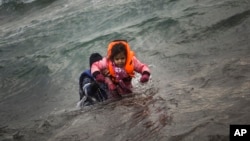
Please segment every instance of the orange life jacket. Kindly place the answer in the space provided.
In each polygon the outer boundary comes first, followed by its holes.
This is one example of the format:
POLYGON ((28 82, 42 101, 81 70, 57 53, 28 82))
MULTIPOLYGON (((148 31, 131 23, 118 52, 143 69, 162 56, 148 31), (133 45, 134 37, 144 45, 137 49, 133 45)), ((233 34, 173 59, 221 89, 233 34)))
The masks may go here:
POLYGON ((130 77, 134 77, 134 65, 132 59, 134 55, 134 52, 130 50, 130 46, 129 45, 126 41, 122 40, 116 40, 111 42, 110 42, 108 46, 108 50, 107 54, 108 58, 108 69, 111 76, 116 77, 115 72, 112 65, 112 61, 110 60, 111 52, 111 51, 115 44, 121 43, 125 45, 127 53, 125 66, 124 68, 127 73, 130 77))

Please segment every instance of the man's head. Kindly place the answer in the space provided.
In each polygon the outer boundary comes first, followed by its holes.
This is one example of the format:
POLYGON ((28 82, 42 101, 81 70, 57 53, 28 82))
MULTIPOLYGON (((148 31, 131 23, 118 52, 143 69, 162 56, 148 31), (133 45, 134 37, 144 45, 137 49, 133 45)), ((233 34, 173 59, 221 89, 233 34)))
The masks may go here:
POLYGON ((89 58, 89 64, 91 69, 92 64, 100 60, 102 60, 102 56, 98 53, 92 53, 89 58))

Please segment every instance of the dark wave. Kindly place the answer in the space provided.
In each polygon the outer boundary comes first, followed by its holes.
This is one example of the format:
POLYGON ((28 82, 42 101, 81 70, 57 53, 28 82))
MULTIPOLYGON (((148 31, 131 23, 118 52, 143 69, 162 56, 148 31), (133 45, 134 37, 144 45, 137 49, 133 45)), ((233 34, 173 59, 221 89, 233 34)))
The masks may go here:
POLYGON ((223 20, 222 20, 208 28, 209 29, 205 29, 208 31, 209 30, 215 31, 220 30, 225 30, 236 26, 241 23, 250 16, 250 10, 246 10, 248 11, 244 11, 244 12, 233 15, 223 20))
POLYGON ((4 0, 0 6, 0 21, 6 23, 11 21, 17 18, 18 17, 22 18, 23 15, 29 12, 32 12, 45 7, 56 1, 57 0, 36 0, 32 2, 28 3, 26 3, 20 0, 4 0))
POLYGON ((2 5, 0 6, 1 12, 1 13, 5 11, 6 12, 26 12, 31 9, 43 8, 44 7, 48 5, 49 5, 55 1, 57 0, 36 0, 32 2, 29 3, 18 0, 9 0, 7 1, 3 1, 2 5))
POLYGON ((30 3, 26 0, 5 0, 0 6, 0 126, 0 140, 73 140, 151 140, 164 141, 191 140, 195 139, 204 141, 213 140, 228 140, 228 123, 244 124, 249 123, 250 116, 249 111, 250 52, 249 45, 249 19, 250 11, 246 1, 238 3, 234 0, 214 1, 216 0, 202 1, 161 0, 156 1, 148 0, 127 1, 123 0, 116 1, 94 0, 61 1, 51 0, 34 0, 30 3), (127 39, 139 60, 148 64, 152 73, 149 83, 141 85, 139 81, 141 74, 136 74, 133 82, 135 92, 133 96, 124 97, 121 101, 109 102, 75 111, 74 108, 79 99, 78 88, 79 77, 82 71, 89 67, 89 53, 98 52, 105 56, 108 42, 117 38, 127 39))
POLYGON ((239 25, 244 22, 244 21, 250 17, 250 10, 249 10, 239 13, 235 14, 219 21, 216 23, 203 29, 197 30, 198 32, 193 33, 193 34, 186 37, 180 43, 190 42, 194 40, 204 39, 218 32, 223 32, 229 29, 232 29, 238 25, 239 25))
POLYGON ((70 43, 66 44, 67 48, 64 48, 61 53, 65 55, 73 51, 77 51, 80 48, 89 48, 94 47, 94 45, 98 42, 99 44, 104 42, 111 41, 115 39, 125 39, 130 42, 140 35, 145 34, 145 32, 149 32, 151 30, 162 30, 169 29, 169 28, 178 24, 178 21, 175 20, 170 18, 168 19, 162 19, 158 17, 154 17, 154 18, 147 19, 145 20, 130 26, 129 26, 122 29, 120 30, 124 32, 112 32, 104 34, 98 34, 98 36, 94 36, 91 38, 89 38, 82 42, 70 43), (132 33, 128 30, 131 29, 138 28, 139 26, 141 30, 135 30, 137 31, 132 33))

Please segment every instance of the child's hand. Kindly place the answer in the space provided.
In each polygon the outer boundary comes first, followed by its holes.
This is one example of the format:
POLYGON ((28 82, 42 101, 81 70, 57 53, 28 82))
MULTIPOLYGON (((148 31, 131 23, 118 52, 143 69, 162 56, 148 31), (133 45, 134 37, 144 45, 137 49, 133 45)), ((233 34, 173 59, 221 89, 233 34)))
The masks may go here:
POLYGON ((108 69, 106 69, 102 71, 102 75, 103 74, 106 76, 110 76, 110 73, 108 69))
POLYGON ((142 75, 140 79, 140 82, 143 83, 147 82, 149 79, 149 74, 146 73, 142 75))
POLYGON ((105 77, 100 73, 96 75, 96 81, 100 82, 104 82, 105 81, 105 77))

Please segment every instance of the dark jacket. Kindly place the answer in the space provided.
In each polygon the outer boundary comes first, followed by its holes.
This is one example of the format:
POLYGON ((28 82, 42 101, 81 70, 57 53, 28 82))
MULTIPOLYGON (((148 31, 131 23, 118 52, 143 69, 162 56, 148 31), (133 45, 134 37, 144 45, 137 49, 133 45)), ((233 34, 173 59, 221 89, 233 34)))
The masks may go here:
POLYGON ((81 73, 79 80, 79 90, 80 100, 82 100, 85 106, 86 105, 90 105, 96 103, 94 102, 99 102, 103 101, 107 99, 107 94, 106 92, 107 88, 106 84, 102 83, 104 84, 97 83, 94 78, 91 74, 90 70, 88 69, 81 73))

